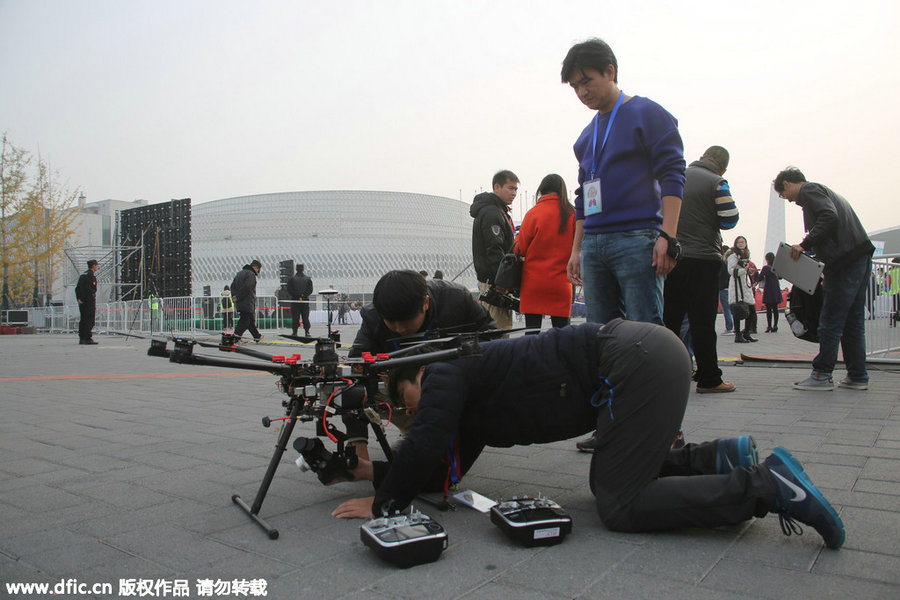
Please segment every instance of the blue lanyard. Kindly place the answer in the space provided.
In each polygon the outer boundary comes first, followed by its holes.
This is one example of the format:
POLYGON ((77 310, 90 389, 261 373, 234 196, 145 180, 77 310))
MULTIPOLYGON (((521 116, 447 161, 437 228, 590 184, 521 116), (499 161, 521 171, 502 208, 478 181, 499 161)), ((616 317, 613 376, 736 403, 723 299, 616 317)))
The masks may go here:
POLYGON ((620 92, 609 119, 599 153, 596 151, 596 144, 598 132, 598 123, 600 112, 595 116, 594 123, 592 150, 592 168, 590 178, 592 181, 598 166, 599 159, 599 155, 605 147, 613 122, 624 99, 624 93, 620 92))

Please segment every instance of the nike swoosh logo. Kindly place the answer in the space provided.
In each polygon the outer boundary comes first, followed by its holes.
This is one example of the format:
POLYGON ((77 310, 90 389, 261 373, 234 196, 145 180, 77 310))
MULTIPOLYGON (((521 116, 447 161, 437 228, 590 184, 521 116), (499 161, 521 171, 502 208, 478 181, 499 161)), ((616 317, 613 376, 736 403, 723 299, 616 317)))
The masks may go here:
POLYGON ((795 494, 793 498, 788 501, 792 502, 801 502, 805 500, 807 495, 804 489, 798 486, 785 478, 775 471, 770 469, 770 471, 773 475, 779 479, 792 490, 795 494))

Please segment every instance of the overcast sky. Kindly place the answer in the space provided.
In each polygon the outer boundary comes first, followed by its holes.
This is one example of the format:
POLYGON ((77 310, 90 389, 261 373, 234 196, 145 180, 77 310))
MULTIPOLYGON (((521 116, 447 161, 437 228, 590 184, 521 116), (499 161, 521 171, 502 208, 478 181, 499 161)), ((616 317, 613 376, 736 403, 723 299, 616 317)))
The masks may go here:
MULTIPOLYGON (((489 189, 493 172, 509 167, 522 179, 514 216, 519 218, 544 174, 559 172, 573 190, 578 182, 572 143, 593 115, 559 79, 560 63, 571 44, 596 36, 610 43, 619 59, 619 85, 626 93, 655 99, 678 119, 689 163, 713 143, 727 147, 733 158, 727 176, 742 214, 737 229, 725 236, 746 235, 757 259, 763 251, 770 182, 781 168, 791 164, 848 198, 869 231, 900 224, 900 152, 898 1, 661 1, 637 2, 492 0, 486 2, 253 0, 0 0, 0 127, 14 143, 48 160, 69 188, 82 190, 89 201, 146 199, 152 203, 190 196, 195 203, 241 195, 300 190, 372 189, 432 194, 470 201, 476 192, 489 189)), ((796 242, 803 236, 798 207, 787 206, 787 241, 796 242)))

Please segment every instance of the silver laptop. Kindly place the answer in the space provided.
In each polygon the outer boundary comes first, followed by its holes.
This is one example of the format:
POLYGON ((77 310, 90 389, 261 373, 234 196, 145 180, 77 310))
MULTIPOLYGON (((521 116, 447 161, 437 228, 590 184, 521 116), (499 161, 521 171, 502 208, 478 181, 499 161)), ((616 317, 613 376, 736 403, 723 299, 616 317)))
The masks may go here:
POLYGON ((775 274, 790 282, 808 294, 813 294, 823 271, 824 264, 802 253, 798 260, 794 261, 791 257, 791 246, 781 241, 772 267, 775 274))

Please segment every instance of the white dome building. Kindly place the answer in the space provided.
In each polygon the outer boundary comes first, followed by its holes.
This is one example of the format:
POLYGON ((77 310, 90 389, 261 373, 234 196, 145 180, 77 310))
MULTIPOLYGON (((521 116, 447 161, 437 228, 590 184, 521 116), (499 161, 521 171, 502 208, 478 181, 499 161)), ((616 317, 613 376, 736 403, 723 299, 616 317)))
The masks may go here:
POLYGON ((207 284, 216 296, 244 265, 256 257, 262 264, 257 290, 258 296, 273 295, 280 286, 279 262, 290 259, 305 265, 316 291, 332 287, 349 295, 370 294, 379 278, 391 269, 426 270, 431 277, 436 269, 443 271, 445 277, 470 288, 477 286, 471 252, 471 219, 468 204, 451 198, 411 193, 376 191, 307 191, 264 194, 223 199, 192 206, 192 286, 197 296, 207 284))

